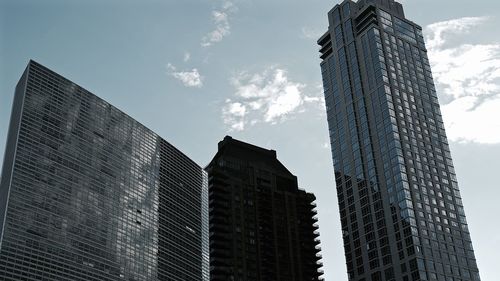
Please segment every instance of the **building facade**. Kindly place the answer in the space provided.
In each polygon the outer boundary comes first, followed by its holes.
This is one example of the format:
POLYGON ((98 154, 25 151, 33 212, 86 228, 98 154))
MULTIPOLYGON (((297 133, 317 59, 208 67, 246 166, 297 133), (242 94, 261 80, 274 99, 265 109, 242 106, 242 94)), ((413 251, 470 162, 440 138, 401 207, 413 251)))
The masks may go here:
POLYGON ((207 167, 209 192, 210 276, 211 281, 287 281, 320 280, 322 275, 320 259, 319 235, 315 207, 315 196, 297 188, 297 178, 286 169, 276 157, 276 152, 236 140, 226 136, 219 144, 217 153, 207 167))
POLYGON ((0 280, 79 280, 83 281, 208 280, 208 194, 206 173, 185 155, 159 136, 105 101, 36 62, 30 61, 16 88, 0 185, 0 280))
POLYGON ((337 5, 328 13, 329 30, 319 39, 321 66, 335 174, 348 275, 350 280, 364 281, 393 280, 430 280, 451 281, 480 280, 473 249, 432 76, 421 27, 405 18, 402 5, 392 0, 361 0, 357 2, 347 0, 337 5))

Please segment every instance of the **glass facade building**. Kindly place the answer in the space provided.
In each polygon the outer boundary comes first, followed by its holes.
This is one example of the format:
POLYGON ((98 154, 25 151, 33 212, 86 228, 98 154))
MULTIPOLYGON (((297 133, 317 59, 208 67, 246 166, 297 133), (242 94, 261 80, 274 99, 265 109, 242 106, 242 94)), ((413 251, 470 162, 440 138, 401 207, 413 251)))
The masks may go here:
POLYGON ((364 281, 391 280, 405 281, 412 280, 467 281, 480 279, 465 215, 429 63, 421 27, 405 18, 402 5, 392 0, 361 0, 357 2, 347 0, 337 5, 328 13, 329 29, 319 40, 322 73, 344 245, 348 276, 350 280, 364 281))
POLYGON ((162 138, 110 104, 68 80, 31 60, 16 88, 0 185, 0 280, 79 280, 83 281, 208 280, 208 191, 206 174, 203 169, 162 138))
POLYGON ((236 140, 226 136, 219 144, 218 151, 206 169, 209 177, 210 267, 210 280, 215 281, 285 281, 322 280, 320 245, 314 195, 298 188, 297 178, 286 169, 277 158, 275 150, 269 150, 236 140))

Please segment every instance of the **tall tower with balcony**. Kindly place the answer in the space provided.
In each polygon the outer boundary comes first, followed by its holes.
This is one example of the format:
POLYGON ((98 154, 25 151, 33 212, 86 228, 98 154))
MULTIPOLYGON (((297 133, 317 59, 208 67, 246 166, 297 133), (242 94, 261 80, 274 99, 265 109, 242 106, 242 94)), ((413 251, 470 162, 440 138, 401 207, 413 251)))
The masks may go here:
POLYGON ((480 280, 471 240, 430 67, 421 27, 406 18, 401 4, 392 0, 361 0, 357 2, 346 0, 328 12, 329 27, 327 32, 318 40, 327 113, 348 275, 350 280, 363 281, 396 280, 400 281, 419 280, 480 280))

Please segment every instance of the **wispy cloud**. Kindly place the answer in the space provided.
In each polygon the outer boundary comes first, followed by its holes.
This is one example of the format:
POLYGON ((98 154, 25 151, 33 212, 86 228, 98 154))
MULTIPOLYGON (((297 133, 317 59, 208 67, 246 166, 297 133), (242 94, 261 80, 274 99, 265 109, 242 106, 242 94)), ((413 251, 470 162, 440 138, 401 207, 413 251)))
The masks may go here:
POLYGON ((427 26, 426 29, 427 36, 426 40, 426 44, 427 48, 432 49, 443 46, 446 42, 445 36, 449 35, 454 33, 457 34, 470 31, 470 29, 483 23, 487 20, 487 17, 464 17, 462 18, 456 19, 434 23, 427 26))
POLYGON ((226 100, 222 112, 224 123, 230 126, 230 130, 243 130, 246 126, 261 123, 277 124, 286 120, 291 116, 301 111, 305 104, 323 104, 324 102, 320 91, 318 96, 308 96, 303 92, 307 86, 306 84, 292 81, 288 78, 286 70, 276 67, 269 67, 261 73, 251 74, 244 72, 237 75, 232 78, 232 83, 235 88, 234 98, 226 100))
POLYGON ((500 43, 472 44, 468 43, 452 44, 458 40, 467 39, 464 35, 472 30, 476 30, 487 21, 488 17, 466 17, 457 19, 435 23, 427 26, 425 30, 428 52, 438 92, 440 96, 440 102, 444 104, 441 108, 447 131, 448 138, 453 141, 464 142, 491 143, 500 143, 500 43))
POLYGON ((188 71, 177 71, 176 67, 174 66, 170 63, 168 63, 167 66, 167 74, 175 78, 180 81, 187 87, 194 87, 201 88, 203 85, 203 78, 195 67, 192 70, 188 71))
MULTIPOLYGON (((220 8, 212 11, 212 19, 215 25, 215 29, 207 34, 202 39, 201 46, 208 47, 218 42, 222 41, 222 39, 230 34, 230 29, 229 16, 238 10, 236 7, 231 1, 224 1, 220 8)), ((197 68, 193 68, 189 70, 178 71, 176 67, 172 64, 168 62, 167 67, 167 74, 182 82, 187 87, 195 87, 202 88, 204 77, 199 72, 197 68)), ((191 60, 191 53, 186 51, 183 56, 182 61, 185 63, 191 60)))
POLYGON ((245 121, 245 116, 247 112, 247 107, 239 102, 233 102, 229 99, 226 100, 226 105, 223 109, 222 113, 224 122, 229 125, 231 130, 240 131, 244 129, 245 121))
POLYGON ((312 28, 306 27, 302 27, 301 30, 301 36, 302 38, 311 39, 317 40, 325 31, 325 30, 314 29, 312 28))
POLYGON ((212 11, 212 19, 215 25, 215 29, 207 34, 202 39, 201 45, 204 47, 208 47, 218 42, 222 41, 222 39, 230 34, 230 28, 231 28, 229 20, 230 15, 238 10, 232 2, 226 1, 219 10, 212 11))

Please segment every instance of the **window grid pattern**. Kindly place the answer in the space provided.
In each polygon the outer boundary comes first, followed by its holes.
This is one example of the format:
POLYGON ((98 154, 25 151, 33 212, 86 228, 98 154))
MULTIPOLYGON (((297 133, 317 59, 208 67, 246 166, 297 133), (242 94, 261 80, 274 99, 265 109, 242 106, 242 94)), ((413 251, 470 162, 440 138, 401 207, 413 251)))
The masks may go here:
POLYGON ((288 171, 276 158, 277 153, 226 137, 219 145, 219 150, 207 168, 209 179, 209 192, 210 250, 211 280, 233 280, 237 281, 282 280, 323 280, 322 276, 319 233, 315 200, 315 196, 297 187, 297 178, 288 171))
POLYGON ((0 252, 0 277, 10 280, 208 280, 205 264, 205 277, 202 279, 203 254, 208 255, 208 242, 202 242, 202 235, 207 236, 208 216, 201 216, 202 192, 207 192, 206 175, 199 166, 157 135, 108 103, 35 62, 30 62, 25 75, 19 83, 26 86, 15 94, 22 98, 20 116, 12 116, 13 120, 20 118, 16 145, 6 149, 16 149, 11 179, 2 182, 1 190, 9 189, 9 196, 0 252))
POLYGON ((355 3, 351 1, 344 1, 329 12, 330 30, 317 42, 322 46, 333 45, 334 52, 328 53, 322 48, 321 66, 343 234, 348 275, 353 280, 480 280, 458 186, 420 26, 405 19, 400 4, 393 1, 376 1, 355 3), (388 241, 383 235, 390 232, 388 241), (347 4, 351 13, 345 13, 347 4), (370 233, 376 229, 376 236, 370 233))

